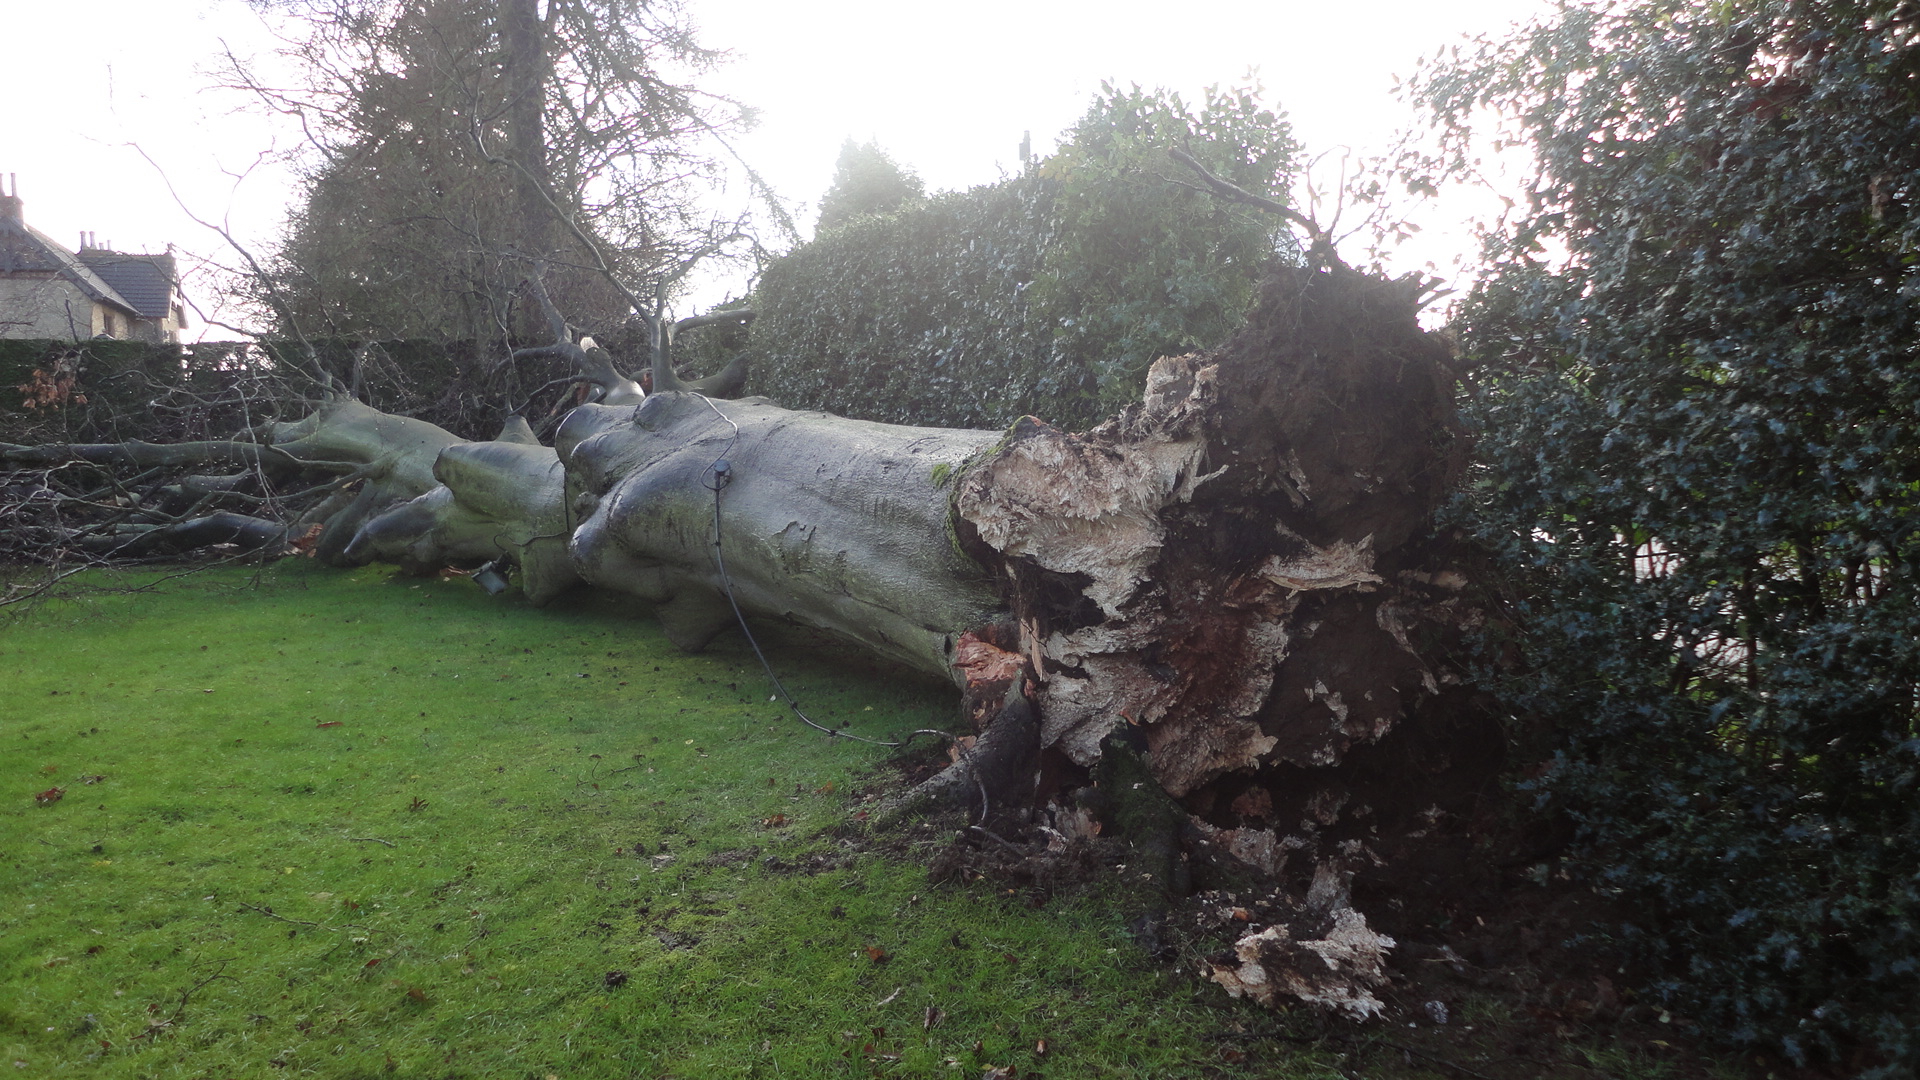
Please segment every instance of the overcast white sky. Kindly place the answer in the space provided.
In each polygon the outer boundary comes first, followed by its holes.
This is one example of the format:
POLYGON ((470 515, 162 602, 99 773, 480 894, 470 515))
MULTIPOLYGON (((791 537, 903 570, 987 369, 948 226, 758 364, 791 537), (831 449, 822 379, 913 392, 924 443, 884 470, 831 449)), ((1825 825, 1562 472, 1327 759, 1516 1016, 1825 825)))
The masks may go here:
MULTIPOLYGON (((1311 153, 1346 145, 1360 152, 1383 149, 1411 114, 1392 94, 1393 79, 1467 34, 1495 33, 1544 9, 1543 0, 1379 0, 1356 6, 1294 0, 1194 0, 1185 4, 1066 0, 975 0, 963 5, 911 5, 880 0, 687 0, 704 43, 734 51, 734 61, 708 84, 760 110, 762 125, 741 144, 746 158, 788 199, 811 205, 827 186, 841 141, 873 139, 938 190, 990 182, 1014 167, 1023 131, 1042 154, 1085 109, 1103 80, 1169 87, 1197 101, 1203 86, 1237 81, 1254 69, 1311 153)), ((272 48, 259 20, 238 0, 95 0, 81 8, 8 0, 7 106, 0 110, 0 176, 16 175, 29 222, 72 248, 84 229, 121 250, 161 250, 170 242, 189 252, 218 253, 221 242, 177 210, 160 174, 130 147, 135 142, 156 160, 195 213, 228 222, 239 236, 256 243, 272 235, 289 198, 286 175, 259 158, 298 143, 298 131, 240 111, 237 97, 208 87, 223 41, 244 55, 272 48)), ((1422 246, 1400 265, 1445 264, 1468 245, 1459 220, 1486 207, 1468 199, 1429 210, 1422 246)))

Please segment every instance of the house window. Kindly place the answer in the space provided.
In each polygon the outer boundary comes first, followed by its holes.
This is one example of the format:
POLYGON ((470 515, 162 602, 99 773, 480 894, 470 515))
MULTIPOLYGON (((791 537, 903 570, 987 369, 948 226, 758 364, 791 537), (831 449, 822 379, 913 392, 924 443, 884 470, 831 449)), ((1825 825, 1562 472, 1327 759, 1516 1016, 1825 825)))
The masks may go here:
POLYGON ((104 320, 104 332, 106 336, 111 337, 117 336, 116 319, 113 314, 108 313, 103 316, 104 320))

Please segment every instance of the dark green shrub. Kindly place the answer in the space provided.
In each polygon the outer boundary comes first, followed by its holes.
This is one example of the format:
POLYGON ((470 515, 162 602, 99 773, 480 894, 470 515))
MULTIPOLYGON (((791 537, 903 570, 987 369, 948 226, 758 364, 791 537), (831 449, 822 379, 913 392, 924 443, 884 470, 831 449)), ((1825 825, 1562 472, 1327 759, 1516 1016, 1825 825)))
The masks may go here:
POLYGON ((852 215, 768 268, 754 295, 752 389, 788 404, 873 419, 946 426, 1000 427, 1028 412, 1067 427, 1088 426, 1135 398, 1152 359, 1216 344, 1237 327, 1265 263, 1290 248, 1274 217, 1216 200, 1184 183, 1166 149, 1186 145, 1212 170, 1255 192, 1284 198, 1296 148, 1284 118, 1260 106, 1253 88, 1210 93, 1197 113, 1174 95, 1107 88, 1056 156, 996 184, 904 204, 896 213, 852 215))
POLYGON ((754 359, 751 389, 793 407, 812 407, 854 417, 954 427, 992 427, 1025 413, 1077 416, 1085 374, 1055 365, 1045 336, 1034 332, 1022 291, 1037 271, 1049 224, 1052 182, 1026 176, 969 192, 944 194, 899 215, 860 217, 769 266, 754 294, 757 317, 748 335, 754 359))
POLYGON ((1557 719, 1562 748, 1531 788, 1580 827, 1574 866, 1636 913, 1614 941, 1658 965, 1658 1000, 1724 1039, 1805 1060, 1861 1053, 1880 1076, 1911 1075, 1920 1059, 1920 731, 1915 731, 1920 654, 1920 214, 1920 11, 1911 3, 1764 3, 1709 7, 1665 0, 1579 8, 1424 76, 1421 93, 1457 139, 1481 106, 1512 116, 1539 157, 1531 202, 1491 238, 1491 265, 1463 316, 1465 348, 1487 373, 1472 405, 1484 467, 1461 515, 1513 568, 1523 672, 1508 683, 1516 705, 1557 719))

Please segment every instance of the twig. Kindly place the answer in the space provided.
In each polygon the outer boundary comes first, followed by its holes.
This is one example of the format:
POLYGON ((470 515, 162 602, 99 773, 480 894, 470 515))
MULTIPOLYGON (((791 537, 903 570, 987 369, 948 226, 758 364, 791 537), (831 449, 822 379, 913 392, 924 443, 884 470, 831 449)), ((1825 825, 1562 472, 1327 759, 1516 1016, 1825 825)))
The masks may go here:
POLYGON ((82 565, 50 576, 38 585, 17 593, 13 591, 18 586, 8 585, 8 594, 0 598, 0 607, 20 603, 33 598, 45 592, 60 582, 91 567, 87 565, 82 565))
POLYGON ((336 928, 315 922, 293 919, 278 914, 271 909, 244 902, 240 902, 243 907, 280 921, 319 928, 333 932, 337 932, 336 928))
POLYGON ((190 987, 184 991, 176 1008, 173 1013, 164 1023, 169 1025, 176 1021, 182 1014, 192 994, 216 980, 225 979, 231 981, 240 982, 237 978, 223 974, 225 966, 230 963, 231 959, 224 959, 210 962, 220 964, 220 970, 190 987))
POLYGON ((976 833, 998 844, 1014 855, 1024 858, 1030 853, 1021 850, 1010 842, 991 831, 979 825, 974 825, 969 827, 970 832, 976 833))
POLYGON ((348 839, 352 842, 375 842, 392 848, 398 846, 384 839, 372 837, 362 837, 358 838, 350 837, 348 839))

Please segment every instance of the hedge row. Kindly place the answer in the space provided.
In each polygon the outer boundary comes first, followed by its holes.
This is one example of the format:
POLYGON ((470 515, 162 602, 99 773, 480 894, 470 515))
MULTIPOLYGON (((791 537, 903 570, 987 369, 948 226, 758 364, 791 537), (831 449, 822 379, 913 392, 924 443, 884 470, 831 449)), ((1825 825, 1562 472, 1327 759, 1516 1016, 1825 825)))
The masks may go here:
MULTIPOLYGON (((269 416, 296 416, 307 408, 315 385, 308 371, 288 358, 299 356, 298 347, 285 343, 211 342, 175 345, 113 340, 83 341, 0 339, 0 442, 148 440, 159 442, 228 437, 269 416), (71 379, 48 400, 47 387, 64 375, 71 379)), ((387 411, 427 419, 467 438, 490 438, 507 412, 535 389, 564 372, 557 360, 502 364, 503 347, 476 343, 409 340, 368 344, 340 340, 315 343, 322 365, 367 403, 387 411)))
POLYGON ((854 217, 769 265, 751 300, 758 313, 749 336, 753 389, 788 405, 883 421, 937 426, 998 428, 1028 413, 1069 428, 1091 425, 1136 398, 1153 359, 1216 345, 1238 328, 1269 262, 1298 252, 1276 218, 1213 198, 1183 180, 1167 149, 1185 145, 1213 171, 1252 191, 1284 199, 1297 146, 1283 117, 1260 105, 1257 87, 1210 91, 1197 109, 1172 94, 1107 87, 1058 153, 999 183, 910 203, 894 212, 854 217))

